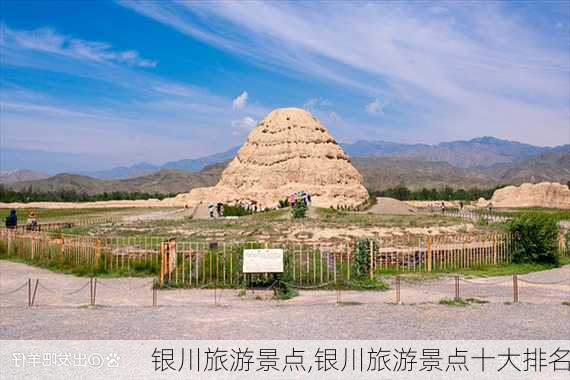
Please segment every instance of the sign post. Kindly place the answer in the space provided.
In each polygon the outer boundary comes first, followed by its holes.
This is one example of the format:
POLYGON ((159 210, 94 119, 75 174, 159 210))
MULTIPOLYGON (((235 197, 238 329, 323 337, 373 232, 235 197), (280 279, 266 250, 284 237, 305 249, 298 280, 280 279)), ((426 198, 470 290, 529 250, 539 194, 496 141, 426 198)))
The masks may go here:
POLYGON ((283 273, 283 249, 244 249, 243 260, 243 274, 249 274, 250 282, 252 289, 252 294, 253 292, 252 275, 256 273, 283 273))

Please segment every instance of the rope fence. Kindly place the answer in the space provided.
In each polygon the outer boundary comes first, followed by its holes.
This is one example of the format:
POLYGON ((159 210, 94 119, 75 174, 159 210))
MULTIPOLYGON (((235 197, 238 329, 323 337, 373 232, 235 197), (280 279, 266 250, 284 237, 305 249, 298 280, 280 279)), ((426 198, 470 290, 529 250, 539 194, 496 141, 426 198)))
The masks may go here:
MULTIPOLYGON (((39 279, 35 279, 35 288, 31 278, 18 287, 7 292, 0 293, 2 297, 15 294, 28 287, 27 302, 28 307, 35 306, 35 300, 42 297, 36 295, 38 288, 51 294, 68 297, 77 296, 89 286, 89 306, 96 306, 97 286, 100 285, 114 291, 120 290, 129 294, 134 290, 141 290, 145 288, 151 289, 152 307, 158 307, 158 298, 159 290, 156 286, 157 278, 133 287, 116 286, 105 283, 108 281, 99 281, 95 278, 91 278, 74 291, 64 291, 47 286, 39 279)), ((491 286, 495 287, 501 285, 512 286, 512 301, 504 303, 520 303, 519 282, 531 285, 550 286, 557 286, 561 284, 570 286, 570 278, 549 282, 532 281, 518 275, 513 275, 511 279, 507 278, 491 282, 481 282, 469 280, 456 275, 448 278, 453 281, 453 300, 458 302, 463 300, 460 295, 460 283, 466 283, 477 287, 482 286, 491 286)), ((413 282, 409 282, 404 276, 394 276, 392 284, 396 304, 402 304, 404 300, 402 296, 402 284, 412 284, 408 289, 414 289, 413 282)), ((206 285, 212 286, 214 305, 220 305, 224 288, 219 288, 212 283, 206 285)), ((300 286, 289 283, 284 284, 295 289, 311 291, 323 289, 327 285, 332 285, 334 282, 317 286, 300 286)), ((252 292, 257 291, 267 291, 273 289, 279 281, 274 281, 269 287, 259 288, 252 288, 252 292)), ((336 292, 337 303, 341 303, 341 288, 337 286, 335 290, 336 292)), ((149 306, 145 304, 129 304, 129 306, 149 306)), ((83 303, 85 294, 78 300, 83 303)), ((563 295, 567 296, 568 292, 564 290, 563 295)), ((178 302, 177 306, 184 305, 178 302)), ((168 285, 164 291, 168 291, 168 285)))

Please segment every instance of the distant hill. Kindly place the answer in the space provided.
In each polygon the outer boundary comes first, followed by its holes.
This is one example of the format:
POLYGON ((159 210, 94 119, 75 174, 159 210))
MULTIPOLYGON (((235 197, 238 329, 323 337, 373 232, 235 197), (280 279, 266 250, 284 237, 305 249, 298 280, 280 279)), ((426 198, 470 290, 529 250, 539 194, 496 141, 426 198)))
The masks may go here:
POLYGON ((376 190, 380 191, 402 185, 414 190, 424 187, 429 188, 440 188, 446 186, 465 189, 474 188, 491 188, 496 186, 510 184, 519 185, 526 182, 536 183, 545 181, 566 184, 570 179, 570 152, 550 152, 521 162, 506 164, 496 164, 492 167, 482 168, 457 168, 446 162, 438 161, 428 161, 416 158, 382 157, 357 157, 352 160, 354 165, 363 176, 367 187, 371 190, 376 190))
POLYGON ((428 161, 415 158, 383 157, 359 157, 352 160, 353 164, 362 175, 366 185, 369 190, 381 191, 403 185, 412 190, 417 190, 423 188, 441 188, 448 186, 455 188, 493 188, 497 183, 491 176, 455 167, 446 162, 436 161, 428 161))
POLYGON ((224 152, 218 153, 204 157, 195 159, 185 159, 174 161, 170 161, 160 166, 155 165, 145 162, 141 162, 131 166, 122 166, 106 170, 86 172, 81 174, 100 179, 125 179, 144 175, 156 172, 162 169, 173 169, 188 172, 198 172, 207 166, 224 162, 233 158, 239 149, 239 147, 234 147, 224 152))
MULTIPOLYGON (((570 145, 564 145, 556 147, 541 147, 489 137, 481 137, 466 141, 443 142, 436 145, 420 144, 405 144, 383 141, 358 141, 354 143, 340 143, 348 155, 354 158, 367 157, 397 157, 410 159, 417 158, 424 160, 446 162, 453 166, 460 168, 475 168, 482 169, 491 167, 493 171, 502 164, 510 164, 520 162, 550 152, 561 152, 570 150, 570 145)), ((190 172, 196 172, 202 170, 205 166, 226 161, 233 158, 240 147, 234 147, 226 151, 200 158, 169 161, 162 165, 155 165, 143 162, 130 166, 122 166, 107 170, 84 172, 80 172, 80 174, 102 179, 124 179, 149 174, 162 169, 173 169, 190 172)))
POLYGON ((50 177, 47 174, 39 172, 28 170, 14 170, 10 171, 0 172, 0 184, 7 184, 19 182, 23 181, 38 180, 44 179, 50 177))
POLYGON ((341 144, 349 156, 356 157, 372 156, 377 157, 396 157, 419 158, 435 161, 443 161, 460 168, 486 167, 502 163, 515 163, 550 152, 561 152, 570 149, 569 144, 556 147, 540 147, 513 141, 503 140, 487 136, 465 141, 442 142, 436 145, 418 144, 403 144, 381 141, 358 141, 352 144, 341 144))
MULTIPOLYGON (((552 152, 513 164, 499 164, 485 168, 457 168, 446 162, 404 157, 357 157, 352 159, 352 163, 363 176, 367 189, 380 191, 402 185, 414 190, 424 188, 441 188, 447 186, 466 189, 476 188, 485 189, 505 184, 519 184, 525 182, 534 182, 551 181, 565 183, 570 180, 570 152, 552 152)), ((60 174, 46 179, 13 183, 7 186, 16 190, 23 190, 31 187, 36 190, 43 191, 73 190, 90 194, 118 191, 128 192, 165 193, 189 192, 192 188, 216 185, 227 162, 207 166, 199 172, 189 172, 171 169, 162 169, 146 175, 120 180, 106 180, 73 174, 60 174)))
POLYGON ((140 162, 131 166, 122 166, 107 170, 96 171, 81 173, 82 174, 91 177, 102 179, 122 179, 140 176, 152 173, 161 170, 160 166, 158 166, 144 162, 140 162))
POLYGON ((186 171, 199 171, 206 167, 206 166, 220 163, 233 159, 240 147, 235 147, 226 151, 201 158, 193 159, 187 159, 175 161, 171 161, 164 164, 162 168, 174 169, 186 171))
POLYGON ((518 185, 527 182, 541 182, 545 181, 554 182, 565 184, 570 180, 570 152, 550 152, 517 164, 510 168, 501 171, 498 176, 498 182, 505 184, 513 184, 518 185))
POLYGON ((63 173, 42 180, 18 182, 8 185, 12 190, 21 191, 30 188, 42 192, 66 190, 73 190, 80 193, 85 192, 90 195, 116 191, 129 192, 162 193, 162 194, 187 192, 196 187, 209 186, 214 185, 218 180, 225 165, 219 164, 205 167, 201 172, 193 173, 170 169, 162 169, 156 172, 142 176, 120 180, 104 180, 75 174, 63 173))
MULTIPOLYGON (((382 190, 403 184, 412 189, 450 186, 454 188, 489 188, 504 184, 518 184, 526 182, 552 181, 566 183, 570 178, 570 145, 562 145, 554 148, 540 147, 488 137, 482 137, 466 141, 445 142, 436 145, 418 144, 403 144, 381 141, 361 141, 351 144, 341 144, 363 176, 368 187, 372 190, 382 190)), ((59 174, 46 179, 46 174, 36 173, 34 178, 29 170, 14 172, 0 181, 17 190, 31 186, 46 191, 70 189, 91 194, 115 191, 159 192, 163 193, 186 192, 195 187, 212 185, 216 183, 226 162, 235 156, 240 147, 235 147, 224 152, 201 158, 173 161, 158 166, 142 162, 128 167, 119 167, 105 171, 91 172, 87 175, 59 174)))

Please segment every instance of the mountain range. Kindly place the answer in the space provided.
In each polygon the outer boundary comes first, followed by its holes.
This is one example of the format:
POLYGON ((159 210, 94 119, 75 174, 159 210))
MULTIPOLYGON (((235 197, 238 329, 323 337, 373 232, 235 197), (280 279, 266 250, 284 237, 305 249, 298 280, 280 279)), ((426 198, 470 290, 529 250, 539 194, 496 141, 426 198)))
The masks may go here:
MULTIPOLYGON (((450 186, 454 188, 489 188, 499 185, 546 181, 565 183, 570 180, 570 144, 552 148, 541 147, 488 137, 482 137, 466 141, 446 142, 435 145, 419 144, 403 144, 381 141, 360 141, 350 144, 341 144, 346 152, 352 157, 352 162, 363 176, 369 190, 382 190, 400 185, 404 185, 412 189, 450 186)), ((75 174, 64 173, 49 177, 41 173, 26 171, 13 172, 0 176, 0 182, 16 190, 32 187, 37 190, 48 191, 70 189, 91 194, 115 191, 136 191, 152 193, 169 193, 186 192, 195 187, 212 185, 216 183, 227 161, 234 157, 239 147, 202 158, 171 161, 159 166, 143 162, 127 167, 119 167, 108 170, 75 174)))
MULTIPOLYGON (((570 145, 563 145, 555 147, 540 147, 512 141, 498 139, 493 137, 481 137, 466 141, 445 142, 434 145, 420 144, 406 144, 382 141, 358 141, 354 143, 341 143, 342 147, 349 156, 354 158, 365 157, 390 157, 413 158, 424 160, 446 162, 457 168, 484 168, 500 164, 509 164, 523 161, 550 152, 570 152, 570 145)), ((163 169, 175 169, 183 171, 196 172, 209 165, 226 161, 234 157, 240 147, 235 147, 226 151, 201 158, 171 161, 159 166, 143 162, 127 167, 119 167, 103 171, 79 173, 92 177, 104 179, 118 179, 139 176, 163 169)))
POLYGON ((35 180, 39 180, 44 179, 50 177, 47 174, 30 170, 23 169, 25 170, 13 170, 0 172, 0 183, 7 184, 19 182, 24 181, 35 180))
POLYGON ((206 167, 199 172, 189 172, 170 169, 164 169, 145 175, 131 178, 116 180, 101 179, 75 174, 63 173, 41 180, 23 181, 7 185, 11 190, 22 191, 32 188, 36 191, 47 192, 66 190, 81 193, 85 192, 89 195, 116 192, 136 192, 168 194, 186 192, 193 188, 215 185, 220 177, 225 165, 217 164, 206 167))
POLYGON ((358 141, 352 144, 342 144, 345 151, 350 157, 396 157, 419 158, 432 161, 443 161, 460 168, 487 167, 498 164, 505 164, 518 162, 550 152, 570 152, 570 145, 563 145, 555 147, 540 147, 513 141, 503 140, 492 137, 486 136, 466 141, 443 142, 435 145, 419 144, 404 144, 381 141, 358 141))

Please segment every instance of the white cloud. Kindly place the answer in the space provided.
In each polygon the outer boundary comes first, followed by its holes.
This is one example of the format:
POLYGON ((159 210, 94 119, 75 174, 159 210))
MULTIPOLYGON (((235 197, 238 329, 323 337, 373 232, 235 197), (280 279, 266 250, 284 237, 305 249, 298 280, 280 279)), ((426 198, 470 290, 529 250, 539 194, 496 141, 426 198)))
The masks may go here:
POLYGON ((233 100, 232 107, 235 110, 241 110, 246 107, 248 99, 248 95, 246 91, 243 91, 238 97, 233 100))
POLYGON ((246 116, 242 118, 237 120, 232 120, 231 124, 232 132, 233 135, 239 135, 250 132, 253 128, 255 128, 257 124, 256 120, 249 116, 246 116))
POLYGON ((312 111, 320 107, 330 107, 333 105, 331 101, 325 98, 310 98, 303 104, 303 108, 309 111, 312 111))
MULTIPOLYGON (((546 113, 556 113, 555 135, 543 135, 536 143, 556 144, 562 136, 567 136, 569 104, 568 88, 570 84, 567 43, 534 27, 518 12, 497 2, 445 2, 446 11, 404 3, 366 2, 354 6, 333 2, 318 4, 280 1, 276 2, 221 2, 216 8, 201 2, 181 2, 165 5, 161 2, 125 2, 121 4, 191 36, 244 57, 264 67, 294 75, 300 73, 327 81, 367 94, 377 94, 398 109, 406 109, 405 118, 421 114, 420 124, 445 139, 442 121, 470 114, 474 124, 488 122, 485 107, 497 99, 514 104, 499 118, 505 123, 516 126, 521 114, 530 115, 535 119, 546 113), (347 24, 359 26, 355 28, 343 28, 347 24)), ((518 130, 514 138, 530 142, 540 127, 540 123, 533 127, 518 130)), ((502 127, 498 125, 487 125, 489 129, 502 127)))
POLYGON ((376 98, 370 103, 365 106, 365 111, 371 115, 377 115, 383 113, 383 109, 386 105, 380 101, 380 100, 376 98))
POLYGON ((53 54, 79 60, 124 64, 137 67, 152 68, 156 67, 157 61, 142 58, 137 51, 133 50, 120 51, 114 50, 110 44, 104 42, 88 41, 59 34, 52 29, 47 27, 31 30, 13 30, 4 24, 0 24, 0 47, 7 48, 26 49, 44 53, 53 54))

